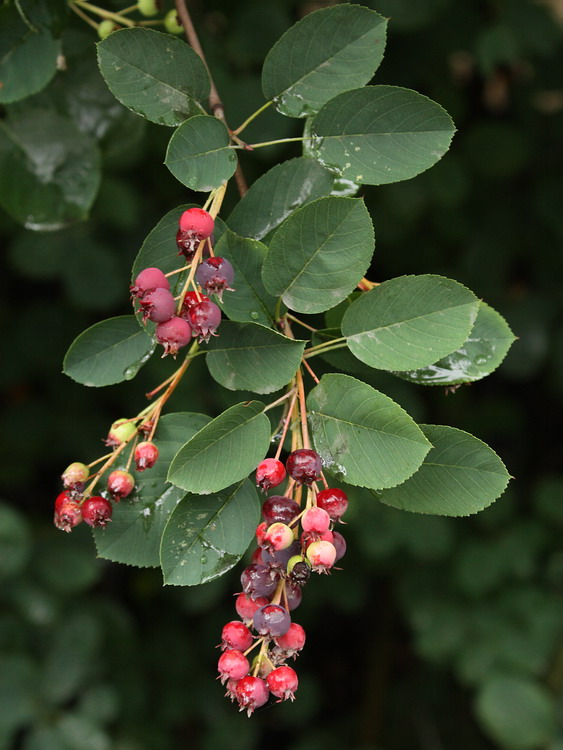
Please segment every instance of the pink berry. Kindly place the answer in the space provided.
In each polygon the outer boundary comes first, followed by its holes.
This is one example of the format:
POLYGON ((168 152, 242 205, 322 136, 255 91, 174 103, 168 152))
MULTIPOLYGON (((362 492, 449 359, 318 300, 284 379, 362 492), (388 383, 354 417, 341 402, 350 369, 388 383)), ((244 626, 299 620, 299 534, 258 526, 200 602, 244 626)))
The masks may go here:
POLYGON ((322 462, 320 456, 316 451, 309 449, 299 449, 291 452, 286 462, 286 467, 289 474, 295 481, 301 484, 309 485, 318 480, 322 470, 322 462))
POLYGON ((244 593, 240 593, 237 597, 235 604, 236 612, 247 625, 251 623, 253 617, 256 610, 268 603, 268 599, 265 597, 258 597, 254 599, 244 593))
POLYGON ((333 566, 336 559, 336 550, 333 544, 327 541, 314 541, 307 547, 306 554, 307 558, 311 564, 312 568, 315 572, 323 573, 327 572, 333 566))
POLYGON ((113 499, 117 501, 130 495, 135 486, 135 482, 134 478, 130 472, 122 470, 114 470, 109 475, 107 483, 107 488, 113 499))
POLYGON ((68 489, 76 487, 83 484, 88 479, 89 473, 89 469, 85 464, 78 462, 73 462, 66 468, 61 477, 65 488, 68 489))
POLYGON ((270 525, 276 522, 280 522, 288 524, 300 513, 300 507, 296 501, 291 498, 283 496, 274 496, 269 497, 263 504, 262 509, 262 516, 266 522, 270 525))
POLYGON ((333 543, 334 539, 334 532, 329 529, 321 534, 314 532, 303 532, 300 539, 302 548, 306 550, 310 545, 312 543, 316 541, 324 541, 328 542, 333 543))
POLYGON ((273 638, 282 635, 288 631, 291 621, 288 611, 282 606, 275 604, 267 604, 256 611, 253 618, 253 627, 259 635, 273 638))
POLYGON ((222 301, 222 295, 225 290, 234 291, 231 286, 234 279, 234 269, 229 261, 220 257, 212 257, 202 262, 197 269, 195 276, 196 282, 210 294, 216 294, 222 301))
POLYGON ((227 648, 245 652, 253 644, 253 637, 248 627, 243 622, 237 621, 231 621, 224 626, 222 632, 222 640, 221 647, 223 650, 227 648))
POLYGON ((54 516, 54 524, 58 530, 69 532, 83 520, 80 505, 76 500, 72 499, 66 490, 58 495, 55 501, 54 516))
POLYGON ((267 492, 270 488, 278 486, 286 478, 286 469, 282 462, 276 459, 270 458, 265 458, 258 466, 256 472, 256 484, 262 491, 267 492))
POLYGON ((281 701, 289 699, 294 700, 294 694, 298 686, 298 678, 296 672, 290 667, 283 665, 273 670, 265 680, 271 693, 281 701))
POLYGON ((190 325, 182 318, 175 316, 169 320, 161 323, 156 327, 155 334, 158 342, 163 345, 165 349, 164 356, 169 354, 174 356, 178 353, 179 349, 185 346, 191 340, 192 332, 190 325))
POLYGON ((323 508, 329 515, 332 520, 340 520, 348 508, 348 498, 345 492, 337 488, 328 488, 318 492, 316 500, 318 507, 323 508))
POLYGON ((154 267, 150 267, 141 271, 136 278, 134 283, 130 288, 132 296, 137 297, 141 297, 148 292, 157 288, 169 290, 171 285, 163 272, 159 269, 154 267))
POLYGON ((81 509, 83 520, 89 525, 93 527, 103 527, 111 520, 112 514, 112 505, 110 501, 101 496, 91 496, 82 502, 81 509))
POLYGON ((143 316, 143 321, 150 320, 157 323, 162 323, 171 319, 174 315, 176 307, 176 303, 173 296, 169 290, 158 288, 146 293, 139 301, 143 316))
POLYGON ((214 227, 214 218, 205 210, 200 208, 194 207, 183 212, 179 220, 179 227, 182 232, 190 232, 201 240, 208 237, 212 234, 214 227))
POLYGON ((135 447, 134 457, 136 464, 137 471, 143 471, 152 468, 155 464, 159 455, 159 451, 157 447, 153 442, 145 441, 146 442, 141 442, 135 447))
POLYGON ((222 654, 218 661, 218 671, 223 685, 228 679, 239 680, 249 672, 250 665, 245 655, 240 650, 228 649, 222 654))
POLYGON ((317 507, 311 507, 304 512, 301 521, 302 528, 306 532, 312 532, 318 534, 322 534, 328 530, 330 525, 331 520, 329 514, 321 508, 317 507))
POLYGON ((306 639, 305 631, 302 626, 296 623, 292 622, 288 631, 283 635, 276 638, 275 640, 277 647, 285 653, 286 657, 295 656, 304 646, 306 639))
POLYGON ((290 547, 294 540, 294 536, 291 528, 285 524, 277 522, 268 527, 264 536, 264 547, 270 551, 278 551, 286 549, 290 547))
POLYGON ((258 677, 249 675, 244 677, 238 682, 236 690, 236 696, 241 710, 246 710, 249 717, 255 709, 260 707, 267 702, 269 695, 269 690, 265 681, 258 677))
POLYGON ((194 336, 198 336, 200 342, 209 341, 210 336, 217 334, 215 332, 221 321, 221 310, 216 304, 210 301, 201 301, 190 309, 188 313, 188 320, 194 336))

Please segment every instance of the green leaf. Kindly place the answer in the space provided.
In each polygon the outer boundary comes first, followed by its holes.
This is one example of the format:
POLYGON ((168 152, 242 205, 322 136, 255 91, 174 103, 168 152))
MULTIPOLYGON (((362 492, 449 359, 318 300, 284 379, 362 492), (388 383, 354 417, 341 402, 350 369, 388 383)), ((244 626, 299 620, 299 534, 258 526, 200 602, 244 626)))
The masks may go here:
MULTIPOLYGON (((142 472, 129 469, 135 478, 136 487, 134 494, 114 505, 112 522, 104 528, 94 528, 94 536, 99 556, 112 561, 143 567, 158 567, 160 563, 159 553, 162 534, 171 513, 185 495, 185 491, 167 483, 167 473, 170 462, 184 442, 195 434, 211 420, 206 415, 193 413, 173 413, 163 416, 159 421, 155 441, 159 450, 159 457, 153 469, 142 472)), ((122 461, 118 468, 124 468, 126 461, 122 461)))
POLYGON ((69 7, 65 0, 15 0, 15 4, 21 16, 24 21, 32 31, 47 31, 52 37, 56 39, 60 37, 66 26, 69 12, 69 7))
POLYGON ((405 481, 418 469, 431 446, 423 433, 408 414, 390 398, 351 376, 340 374, 327 374, 322 377, 320 382, 309 394, 307 404, 313 441, 327 471, 350 484, 375 489, 391 487, 405 481))
POLYGON ((141 367, 151 357, 156 343, 138 326, 135 316, 127 315, 108 319, 90 327, 75 339, 66 354, 63 365, 63 372, 75 381, 87 386, 96 387, 105 386, 132 379, 141 367))
POLYGON ((179 487, 195 494, 208 494, 219 491, 244 478, 253 471, 266 454, 270 443, 270 421, 263 411, 265 405, 257 401, 235 404, 203 428, 180 449, 171 463, 168 474, 168 480, 179 487))
POLYGON ((455 130, 452 120, 444 109, 428 98, 411 90, 389 86, 369 86, 341 94, 326 104, 315 117, 311 125, 312 152, 321 164, 355 183, 378 185, 409 179, 426 170, 438 161, 448 149, 455 130))
POLYGON ((440 276, 429 275, 399 277, 384 282, 359 298, 349 307, 342 319, 342 332, 352 353, 363 362, 374 368, 400 371, 426 366, 451 353, 465 342, 477 316, 479 301, 471 291, 457 282, 440 276))
POLYGON ((379 499, 386 504, 399 509, 415 512, 451 516, 466 516, 477 512, 488 506, 502 494, 509 482, 509 475, 503 463, 494 451, 482 441, 463 431, 452 427, 435 425, 419 425, 433 447, 416 473, 401 485, 382 492, 379 499))
POLYGON ((325 103, 340 93, 367 84, 382 60, 385 44, 387 19, 368 9, 357 5, 336 5, 307 15, 288 30, 271 49, 265 60, 262 73, 262 86, 265 97, 273 100, 278 111, 290 117, 303 117, 318 111, 325 103))
POLYGON ((535 750, 546 745, 552 739, 556 729, 556 708, 553 695, 542 685, 532 680, 516 675, 492 676, 483 685, 477 697, 476 706, 476 713, 486 731, 497 744, 516 750, 535 750))
POLYGON ((261 272, 268 250, 261 242, 244 237, 239 236, 233 232, 227 230, 215 245, 215 252, 217 256, 225 258, 230 261, 235 272, 235 293, 224 293, 223 301, 219 303, 221 308, 230 319, 241 322, 256 322, 270 327, 273 320, 277 298, 267 292, 262 281, 261 272))
POLYGON ((222 575, 238 562, 252 540, 259 517, 259 504, 256 492, 251 482, 246 479, 220 493, 205 496, 187 495, 172 513, 163 534, 161 548, 161 563, 165 585, 196 585, 210 581, 222 575))
POLYGON ((3 4, 0 8, 0 80, 3 84, 0 88, 0 103, 11 103, 25 98, 39 91, 47 85, 56 72, 57 59, 61 49, 60 42, 52 37, 48 30, 34 30, 23 20, 15 6, 3 4))
POLYGON ((203 110, 199 102, 207 98, 210 88, 209 76, 206 68, 198 54, 181 39, 154 30, 137 27, 120 30, 111 34, 97 45, 99 67, 109 88, 119 101, 133 111, 151 121, 166 126, 177 126, 192 116, 201 114, 203 110))
POLYGON ((292 339, 263 326, 252 323, 239 323, 223 321, 220 336, 211 340, 206 358, 206 362, 210 373, 215 380, 229 390, 247 390, 261 394, 271 393, 287 385, 298 369, 306 342, 292 339))
POLYGON ((355 287, 369 266, 374 248, 374 234, 371 219, 361 199, 325 197, 304 206, 291 215, 276 231, 271 241, 268 255, 264 264, 262 275, 265 287, 273 295, 280 296, 289 308, 303 313, 315 313, 327 310, 341 302, 355 287))
POLYGON ((173 134, 166 153, 165 164, 175 177, 184 185, 196 191, 208 192, 220 186, 232 176, 237 166, 237 155, 233 148, 229 146, 229 134, 224 124, 216 118, 208 115, 198 115, 184 122, 173 134))
POLYGON ((252 184, 248 191, 237 204, 227 221, 229 227, 240 235, 260 240, 276 228, 296 209, 313 200, 330 194, 334 183, 334 177, 315 160, 304 156, 292 159, 277 165, 264 174, 252 184))
POLYGON ((60 229, 87 216, 98 191, 100 179, 100 154, 95 142, 78 130, 72 120, 48 110, 27 107, 0 122, 0 204, 16 220, 29 229, 46 231, 60 229))
POLYGON ((481 300, 477 316, 469 337, 460 348, 436 362, 421 369, 397 373, 403 379, 422 385, 442 385, 446 386, 477 381, 492 373, 503 361, 515 338, 506 321, 500 314, 481 300))

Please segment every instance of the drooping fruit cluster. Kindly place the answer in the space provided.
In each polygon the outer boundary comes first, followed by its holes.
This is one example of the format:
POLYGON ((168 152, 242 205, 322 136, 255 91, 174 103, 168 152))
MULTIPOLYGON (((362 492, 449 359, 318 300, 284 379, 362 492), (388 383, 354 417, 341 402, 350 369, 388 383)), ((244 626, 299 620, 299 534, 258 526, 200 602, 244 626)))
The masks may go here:
POLYGON ((346 546, 342 535, 332 529, 334 522, 339 521, 346 510, 348 502, 344 491, 334 488, 317 491, 316 482, 321 478, 322 464, 319 454, 309 449, 299 449, 290 453, 285 465, 277 459, 266 459, 257 466, 256 484, 265 492, 283 482, 287 473, 290 478, 285 495, 272 495, 265 500, 262 507, 262 520, 256 528, 257 547, 252 555, 251 562, 243 571, 241 577, 242 591, 238 594, 235 606, 240 619, 228 623, 224 626, 220 645, 223 651, 218 663, 219 676, 227 690, 226 694, 250 715, 267 702, 270 695, 281 701, 293 699, 298 686, 298 677, 294 669, 286 664, 288 659, 295 658, 304 646, 306 635, 302 626, 292 621, 290 613, 300 605, 304 588, 312 572, 327 573, 344 554, 346 546), (304 487, 308 488, 305 510, 299 504, 304 487), (251 662, 248 657, 255 648, 259 650, 251 662))
POLYGON ((181 303, 171 294, 168 277, 158 268, 146 268, 139 273, 131 287, 133 302, 138 301, 144 322, 150 320, 157 324, 155 332, 156 339, 164 348, 164 356, 168 354, 175 356, 181 348, 187 345, 192 337, 198 337, 200 342, 209 340, 221 322, 221 309, 203 293, 214 294, 221 300, 224 290, 234 291, 231 286, 234 279, 234 269, 227 259, 214 256, 201 260, 205 246, 212 252, 212 235, 214 227, 214 219, 206 210, 198 208, 189 208, 180 217, 176 240, 179 251, 186 259, 186 265, 177 271, 189 271, 188 281, 180 297, 181 303), (194 284, 194 292, 187 289, 190 284, 194 284))

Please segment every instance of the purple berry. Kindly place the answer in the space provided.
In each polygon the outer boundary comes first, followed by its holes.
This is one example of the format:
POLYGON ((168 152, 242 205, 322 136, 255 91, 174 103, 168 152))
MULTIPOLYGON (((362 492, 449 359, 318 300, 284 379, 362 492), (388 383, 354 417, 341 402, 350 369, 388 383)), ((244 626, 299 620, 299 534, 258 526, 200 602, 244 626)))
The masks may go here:
POLYGON ((241 575, 241 583, 243 588, 243 592, 254 599, 258 597, 268 597, 272 595, 276 589, 279 577, 278 574, 269 567, 256 564, 251 564, 244 569, 241 575))
POLYGON ((176 303, 170 291, 160 288, 158 288, 146 293, 140 300, 140 305, 142 312, 144 322, 148 319, 154 322, 159 323, 165 322, 171 319, 174 315, 176 307, 176 303))
POLYGON ((194 336, 198 336, 200 342, 207 342, 211 335, 216 335, 215 332, 221 321, 221 310, 214 302, 204 300, 190 308, 188 315, 188 320, 194 336))
POLYGON ((212 257, 202 262, 197 269, 195 276, 195 280, 210 294, 216 294, 222 300, 223 291, 227 290, 234 291, 230 286, 234 279, 234 269, 228 260, 220 257, 212 257))
POLYGON ((262 509, 262 516, 266 522, 270 525, 276 522, 288 524, 299 514, 300 510, 298 503, 291 498, 283 496, 274 496, 269 497, 263 504, 262 509))
POLYGON ((285 592, 287 600, 287 604, 289 611, 293 611, 295 609, 301 604, 302 598, 302 592, 301 588, 298 584, 294 583, 289 579, 285 584, 285 592))
POLYGON ((168 279, 160 269, 154 267, 150 267, 141 271, 137 276, 134 283, 130 288, 132 296, 137 297, 141 297, 148 292, 157 288, 169 290, 170 286, 168 279))
POLYGON ((287 610, 282 606, 275 604, 267 604, 256 611, 253 618, 253 627, 259 635, 274 638, 284 635, 289 629, 291 623, 291 619, 287 610))
POLYGON ((335 561, 340 560, 344 555, 346 551, 347 546, 344 537, 340 533, 335 531, 333 534, 333 544, 336 550, 336 556, 335 561))
POLYGON ((301 484, 309 485, 318 480, 322 470, 322 462, 320 456, 316 451, 309 449, 299 449, 292 452, 289 456, 286 462, 286 467, 289 474, 295 481, 301 484))
POLYGON ((156 328, 155 334, 158 342, 163 345, 165 349, 164 356, 168 354, 175 356, 180 348, 186 345, 191 340, 192 330, 189 324, 180 317, 174 316, 169 320, 159 324, 156 328))

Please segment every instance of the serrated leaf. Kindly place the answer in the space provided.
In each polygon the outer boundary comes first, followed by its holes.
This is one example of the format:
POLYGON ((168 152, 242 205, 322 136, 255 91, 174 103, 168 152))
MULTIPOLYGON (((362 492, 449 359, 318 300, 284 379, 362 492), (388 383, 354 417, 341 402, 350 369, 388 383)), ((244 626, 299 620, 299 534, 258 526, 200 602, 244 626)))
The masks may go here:
POLYGON ((416 473, 399 486, 383 491, 378 499, 393 507, 414 512, 451 516, 466 516, 479 511, 488 506, 502 494, 509 482, 509 475, 502 461, 490 447, 470 434, 452 427, 435 425, 420 425, 421 429, 433 446, 416 473))
POLYGON ((210 88, 209 75, 199 55, 181 39, 150 29, 137 27, 119 30, 97 44, 98 60, 101 72, 110 90, 119 101, 134 112, 155 123, 167 126, 176 126, 193 116, 204 111, 199 103, 208 97, 210 88))
POLYGON ((69 8, 67 3, 63 0, 15 0, 16 7, 24 21, 32 31, 47 31, 52 37, 56 39, 60 37, 66 26, 69 13, 69 8))
POLYGON ((263 267, 262 276, 266 288, 272 295, 281 296, 288 308, 305 313, 318 313, 329 309, 345 299, 365 273, 370 263, 374 248, 373 225, 362 199, 325 197, 308 204, 296 211, 277 229, 270 243, 269 252, 263 267))
POLYGON ((227 316, 232 320, 240 322, 255 322, 268 326, 272 325, 277 298, 267 292, 262 281, 261 271, 268 251, 266 246, 260 242, 249 238, 239 236, 233 232, 227 230, 215 245, 215 256, 223 257, 230 261, 235 272, 235 293, 226 292, 223 297, 223 301, 218 303, 227 316))
POLYGON ((175 177, 184 185, 196 191, 208 192, 220 186, 232 176, 236 169, 237 157, 233 148, 229 146, 230 140, 227 129, 223 123, 214 117, 206 115, 197 115, 183 123, 173 134, 167 149, 165 164, 175 177))
POLYGON ((308 395, 307 404, 313 441, 327 471, 350 484, 375 489, 392 487, 408 479, 421 465, 431 446, 421 430, 404 410, 390 398, 351 376, 340 374, 323 375, 320 382, 308 395))
MULTIPOLYGON (((329 365, 331 370, 335 369, 355 376, 362 380, 367 381, 374 376, 373 370, 353 356, 347 347, 341 344, 337 348, 326 351, 320 351, 317 356, 323 360, 329 365)), ((325 329, 319 329, 312 335, 311 342, 312 346, 321 344, 325 344, 341 337, 341 333, 340 328, 329 328, 325 329)))
POLYGON ((247 390, 261 394, 271 393, 287 385, 298 369, 306 342, 289 338, 269 328, 253 323, 241 323, 222 321, 220 336, 211 340, 206 358, 206 362, 210 373, 217 382, 231 390, 247 390))
MULTIPOLYGON (((195 434, 211 420, 206 415, 193 413, 170 413, 160 419, 155 438, 160 457, 152 469, 141 472, 130 469, 135 479, 136 489, 132 495, 113 505, 112 522, 104 528, 93 529, 98 555, 102 558, 139 567, 158 567, 160 563, 160 544, 163 531, 171 513, 185 494, 184 490, 168 483, 167 474, 170 462, 183 443, 195 434)), ((126 460, 111 468, 124 468, 126 460)))
POLYGON ((167 479, 179 487, 195 494, 208 494, 220 491, 248 476, 267 453, 270 442, 270 422, 263 410, 265 405, 256 400, 232 406, 203 428, 180 449, 171 463, 167 479))
POLYGON ((92 326, 77 337, 68 350, 63 363, 63 372, 77 382, 87 386, 96 387, 105 386, 132 379, 154 351, 155 343, 138 325, 134 316, 128 315, 108 319, 92 326))
POLYGON ((313 155, 327 168, 355 183, 378 185, 409 179, 421 173, 437 162, 448 149, 455 130, 454 124, 446 111, 439 105, 426 97, 411 90, 389 86, 369 86, 341 94, 327 103, 314 118, 310 130, 313 155))
POLYGON ((237 204, 227 220, 229 227, 240 235, 260 240, 276 228, 296 209, 313 200, 330 194, 334 183, 334 176, 321 166, 317 160, 305 156, 292 159, 277 165, 268 171, 252 184, 247 192, 237 204))
POLYGON ((0 122, 0 205, 16 220, 29 229, 44 231, 57 230, 86 217, 96 196, 100 180, 100 155, 98 147, 90 137, 80 132, 72 120, 49 110, 26 106, 0 122))
POLYGON ((385 46, 387 19, 373 11, 357 5, 338 5, 308 14, 288 30, 271 49, 265 60, 262 73, 262 86, 265 97, 273 100, 278 111, 290 117, 303 117, 317 111, 328 101, 341 92, 362 86, 370 80, 382 59, 385 46))
POLYGON ((460 348, 436 362, 421 369, 395 373, 402 379, 422 385, 442 385, 446 386, 477 381, 492 373, 502 362, 516 338, 504 318, 493 308, 481 301, 475 322, 468 338, 460 348))
POLYGON ((457 349, 468 337, 478 312, 479 302, 473 293, 458 282, 437 275, 401 276, 384 282, 359 298, 349 307, 342 319, 342 333, 347 339, 347 344, 352 353, 363 362, 377 369, 402 371, 429 365, 457 349))
POLYGON ((225 573, 238 562, 252 540, 259 517, 259 504, 256 492, 251 482, 246 479, 220 493, 205 496, 187 495, 178 505, 169 519, 162 538, 161 551, 161 563, 165 585, 196 585, 210 581, 225 573))

